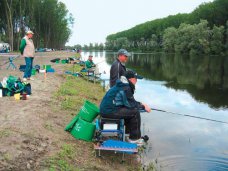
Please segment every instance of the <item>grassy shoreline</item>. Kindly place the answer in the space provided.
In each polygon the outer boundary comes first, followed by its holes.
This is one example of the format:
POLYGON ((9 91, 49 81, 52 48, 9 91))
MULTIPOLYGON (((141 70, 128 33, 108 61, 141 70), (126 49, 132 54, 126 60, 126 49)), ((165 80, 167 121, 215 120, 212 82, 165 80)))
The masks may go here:
MULTIPOLYGON (((95 156, 95 152, 93 148, 93 143, 74 139, 69 133, 70 141, 66 140, 61 147, 60 151, 55 154, 47 159, 46 165, 50 171, 59 170, 67 170, 71 171, 80 170, 130 170, 141 170, 141 164, 137 159, 137 155, 132 155, 126 156, 126 160, 123 164, 122 159, 120 154, 114 154, 114 152, 110 152, 106 154, 100 158, 95 156)), ((57 92, 53 93, 53 99, 58 102, 62 110, 64 110, 68 113, 66 117, 69 118, 69 122, 79 111, 84 102, 84 100, 88 100, 98 105, 105 93, 101 85, 96 83, 95 84, 82 78, 69 75, 62 75, 65 77, 65 81, 60 87, 57 92)), ((75 65, 74 71, 79 71, 82 67, 75 65)), ((69 66, 65 69, 73 70, 69 66)))

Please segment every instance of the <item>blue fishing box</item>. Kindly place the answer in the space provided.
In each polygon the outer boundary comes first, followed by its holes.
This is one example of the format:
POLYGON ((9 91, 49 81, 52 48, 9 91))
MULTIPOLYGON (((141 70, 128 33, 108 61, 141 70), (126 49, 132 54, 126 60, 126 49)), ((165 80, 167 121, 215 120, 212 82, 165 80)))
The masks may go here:
POLYGON ((46 69, 46 72, 51 72, 52 73, 56 71, 52 68, 48 68, 50 69, 46 69))

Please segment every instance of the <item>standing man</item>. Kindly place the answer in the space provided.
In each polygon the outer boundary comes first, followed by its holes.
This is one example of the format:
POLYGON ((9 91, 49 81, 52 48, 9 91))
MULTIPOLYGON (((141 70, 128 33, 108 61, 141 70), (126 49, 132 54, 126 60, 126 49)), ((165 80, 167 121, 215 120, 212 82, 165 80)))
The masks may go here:
POLYGON ((32 38, 34 33, 31 31, 27 31, 27 32, 24 38, 22 38, 21 43, 19 48, 21 53, 21 54, 25 59, 26 66, 23 78, 23 81, 31 80, 35 80, 32 78, 31 78, 33 63, 34 58, 35 54, 35 49, 32 38))
POLYGON ((116 84, 116 80, 119 79, 120 79, 120 77, 125 75, 126 71, 125 63, 127 62, 129 56, 131 56, 131 55, 128 51, 124 49, 120 49, 117 54, 117 58, 112 65, 110 71, 110 88, 114 86, 116 84))

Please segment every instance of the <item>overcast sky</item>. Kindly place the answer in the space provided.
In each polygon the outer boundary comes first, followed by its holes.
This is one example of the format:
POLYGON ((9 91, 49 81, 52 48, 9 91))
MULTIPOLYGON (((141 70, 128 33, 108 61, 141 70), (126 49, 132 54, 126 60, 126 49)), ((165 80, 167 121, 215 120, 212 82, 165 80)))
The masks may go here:
POLYGON ((92 43, 104 43, 107 35, 119 32, 124 30, 129 29, 139 24, 156 19, 166 17, 169 15, 174 15, 180 13, 189 13, 193 11, 196 7, 202 3, 207 2, 212 2, 212 0, 151 0, 59 0, 66 4, 66 6, 70 13, 72 13, 75 20, 74 27, 70 29, 72 29, 73 33, 71 36, 67 45, 73 45, 80 44, 82 45, 92 43))

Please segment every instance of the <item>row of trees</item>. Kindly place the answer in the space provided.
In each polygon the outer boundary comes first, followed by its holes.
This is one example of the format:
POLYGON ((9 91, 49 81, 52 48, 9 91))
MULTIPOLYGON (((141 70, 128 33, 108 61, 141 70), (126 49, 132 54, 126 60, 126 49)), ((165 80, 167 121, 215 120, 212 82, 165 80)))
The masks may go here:
POLYGON ((105 50, 105 45, 103 43, 97 44, 99 43, 93 43, 95 44, 91 43, 88 45, 80 46, 82 45, 78 44, 73 46, 66 46, 66 48, 71 50, 76 49, 81 49, 85 51, 93 50, 94 51, 101 51, 105 50))
POLYGON ((106 44, 106 49, 113 50, 117 50, 120 48, 128 48, 129 50, 150 51, 162 51, 188 53, 193 53, 193 52, 209 54, 218 54, 228 49, 228 25, 225 24, 228 20, 228 0, 216 0, 208 3, 203 3, 190 14, 178 14, 173 16, 169 16, 165 18, 151 21, 138 25, 128 30, 107 36, 105 46, 106 44))
POLYGON ((71 33, 70 27, 74 22, 74 18, 68 12, 65 5, 57 0, 0 0, 0 41, 8 42, 11 46, 11 50, 18 50, 21 38, 22 38, 27 30, 31 30, 35 33, 34 38, 34 42, 36 47, 40 47, 59 48, 63 47, 68 40, 71 33))
POLYGON ((163 49, 167 52, 189 53, 192 54, 198 53, 203 54, 219 54, 224 51, 226 47, 224 44, 224 36, 223 36, 225 32, 224 26, 220 26, 220 27, 214 25, 212 29, 211 30, 208 26, 208 22, 206 20, 202 20, 199 24, 189 25, 191 24, 181 24, 179 28, 170 27, 165 30, 163 37, 163 49))

